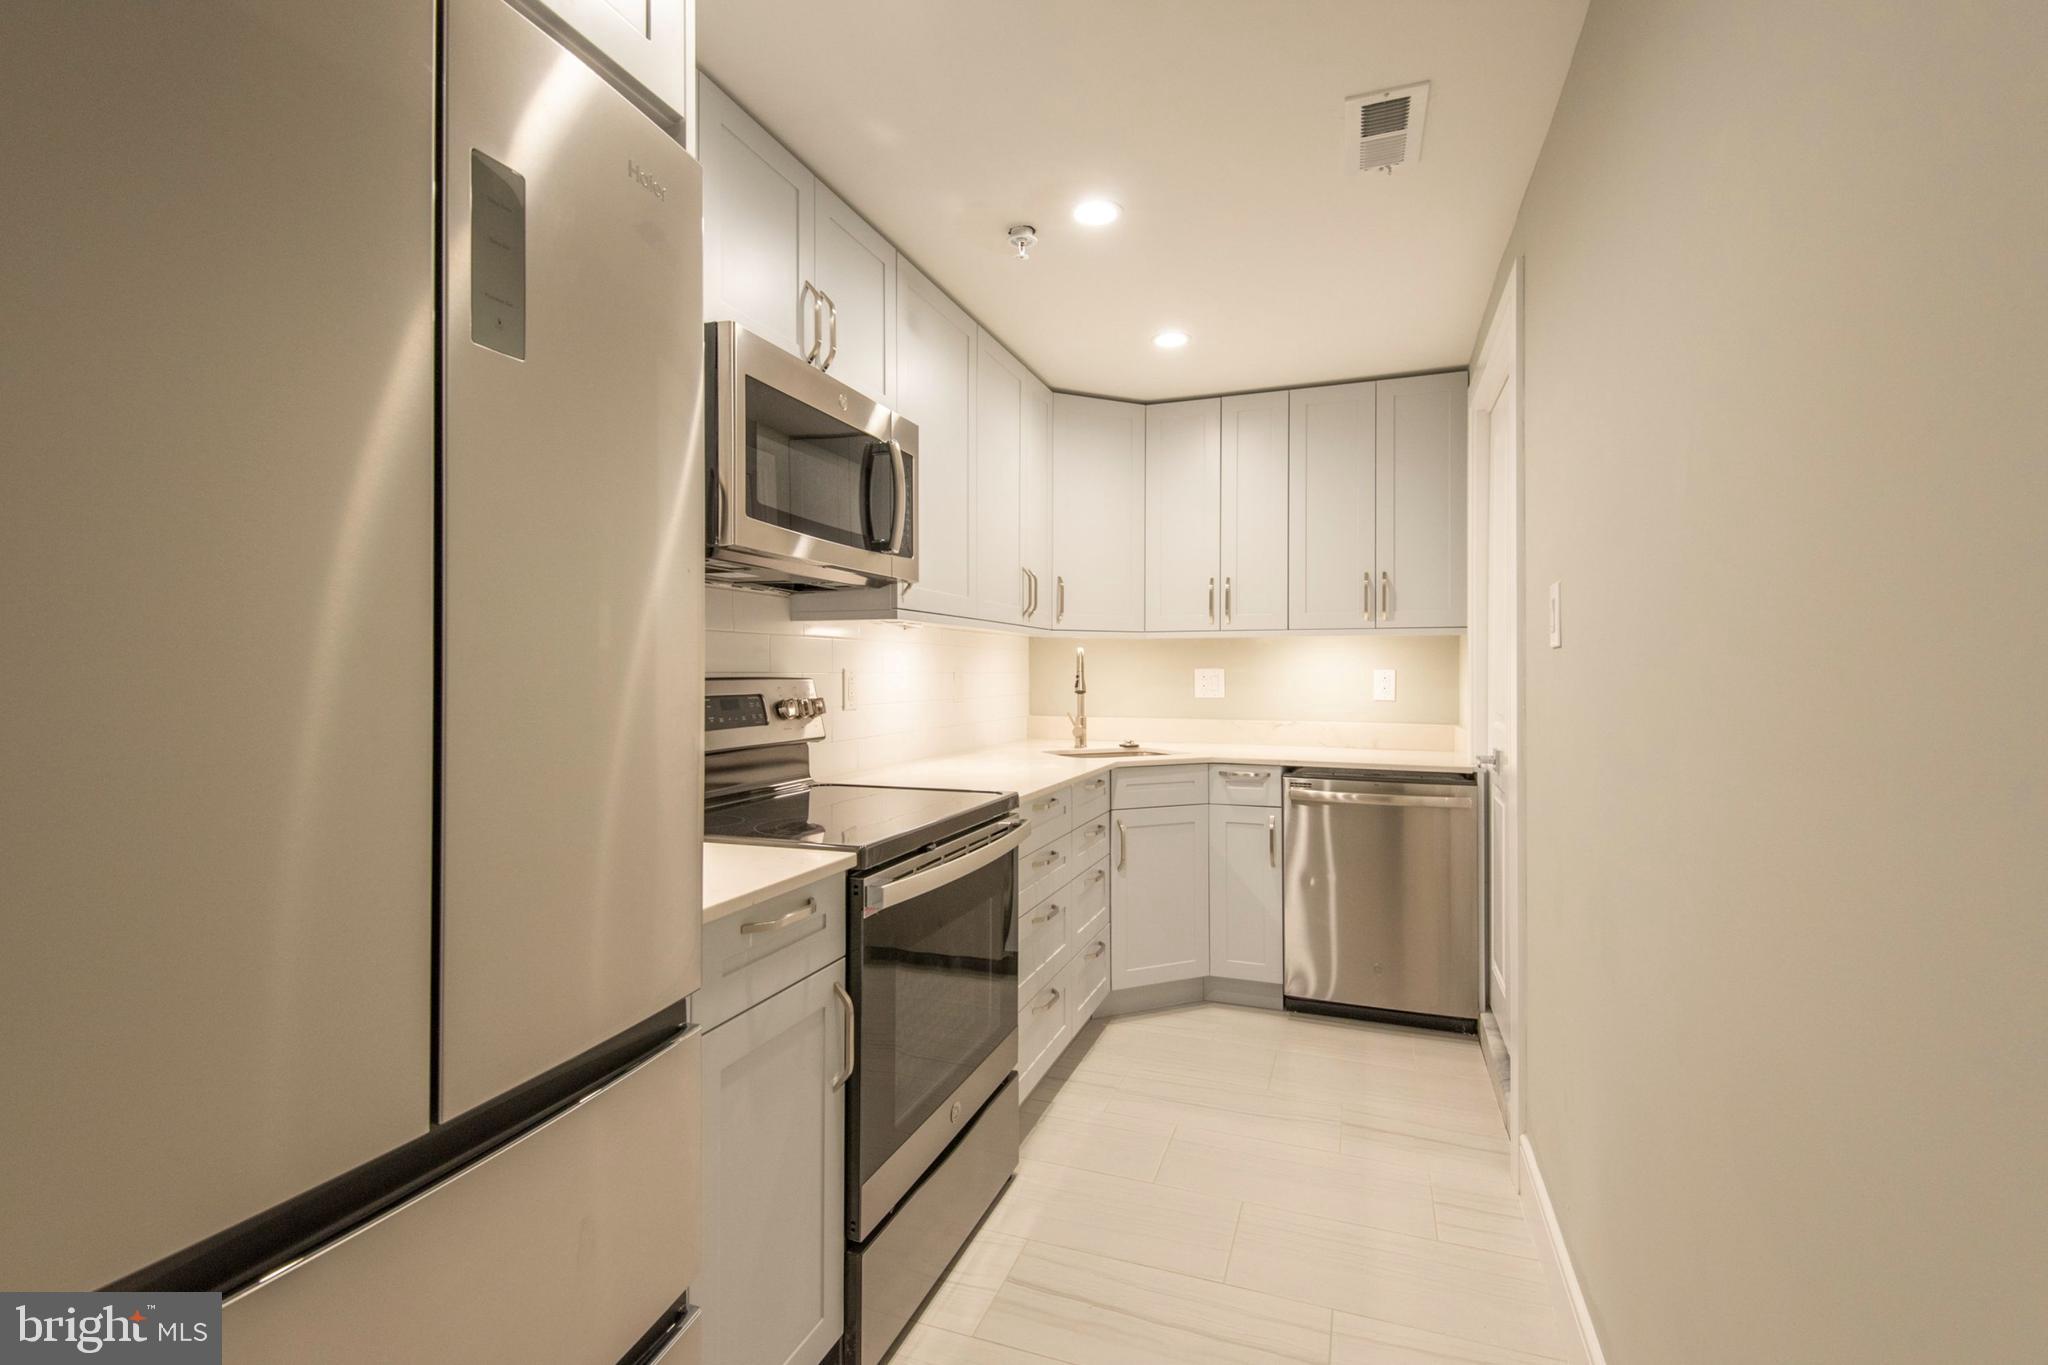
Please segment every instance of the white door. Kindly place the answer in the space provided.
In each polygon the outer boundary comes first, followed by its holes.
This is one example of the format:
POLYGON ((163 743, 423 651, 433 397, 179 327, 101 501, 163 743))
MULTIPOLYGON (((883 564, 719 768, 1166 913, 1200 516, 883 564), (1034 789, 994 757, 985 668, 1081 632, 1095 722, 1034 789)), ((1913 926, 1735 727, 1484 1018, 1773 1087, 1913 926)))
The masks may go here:
POLYGON ((1149 405, 1145 410, 1145 628, 1152 631, 1216 630, 1220 616, 1219 523, 1220 400, 1210 398, 1149 405))
POLYGON ((691 113, 686 104, 692 73, 690 0, 535 0, 539 7, 549 11, 588 43, 674 119, 691 113))
POLYGON ((1034 376, 1027 376, 1024 399, 1023 450, 1020 496, 1021 553, 1028 590, 1024 619, 1027 625, 1050 626, 1053 609, 1053 399, 1051 391, 1034 376))
POLYGON ((1210 976, 1278 985, 1282 979, 1281 944, 1282 908, 1280 813, 1278 808, 1218 805, 1209 807, 1210 976))
POLYGON ((809 170, 707 78, 699 78, 699 154, 704 176, 704 318, 736 321, 795 355, 809 358, 817 341, 808 286, 814 269, 814 180, 809 170))
POLYGON ((1111 949, 1113 990, 1200 978, 1209 975, 1210 922, 1209 907, 1208 806, 1192 805, 1119 810, 1111 818, 1111 949))
POLYGON ((897 256, 893 246, 822 183, 815 185, 814 249, 815 255, 814 284, 826 297, 826 338, 818 363, 836 378, 885 405, 894 406, 897 256))
POLYGON ((1292 391, 1290 395, 1290 475, 1289 480, 1290 626, 1295 629, 1361 629, 1374 625, 1377 413, 1375 383, 1358 383, 1292 391))
POLYGON ((1378 386, 1377 489, 1377 616, 1380 626, 1446 628, 1465 626, 1467 609, 1466 374, 1462 371, 1379 382, 1378 386))
POLYGON ((918 426, 915 540, 920 580, 903 593, 906 607, 969 618, 974 614, 971 556, 973 396, 977 327, 972 319, 907 260, 898 256, 898 408, 918 426))
POLYGON ((1137 631, 1144 629, 1144 434, 1144 407, 1139 405, 1058 393, 1054 399, 1054 581, 1049 590, 1053 625, 1070 630, 1137 631))
POLYGON ((1027 388, 1032 379, 1027 370, 983 330, 977 329, 976 387, 974 409, 975 436, 972 451, 973 522, 971 544, 976 618, 1006 624, 1021 624, 1030 595, 1023 565, 1022 469, 1027 388))
POLYGON ((703 1058, 704 1226, 701 1267, 692 1296, 705 1307, 703 1359, 716 1362, 759 1362, 763 1365, 815 1365, 842 1333, 844 1264, 844 1114, 845 1018, 839 994, 845 965, 840 961, 719 1026, 706 1039, 703 1058))
POLYGON ((1289 555, 1289 395, 1283 391, 1222 398, 1220 410, 1221 501, 1220 567, 1223 578, 1223 629, 1282 630, 1288 628, 1289 555))

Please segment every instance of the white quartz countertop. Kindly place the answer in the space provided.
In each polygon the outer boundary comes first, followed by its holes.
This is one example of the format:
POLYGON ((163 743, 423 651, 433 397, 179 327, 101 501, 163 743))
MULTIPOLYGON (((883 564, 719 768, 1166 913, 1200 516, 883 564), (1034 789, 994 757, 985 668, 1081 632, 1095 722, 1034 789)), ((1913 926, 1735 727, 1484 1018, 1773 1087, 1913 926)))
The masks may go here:
POLYGON ((1231 763, 1387 771, 1471 773, 1475 767, 1469 754, 1444 750, 1397 750, 1215 742, 1145 743, 1146 748, 1162 751, 1156 756, 1109 755, 1083 758, 1061 757, 1048 751, 1069 746, 1058 740, 1043 738, 835 776, 835 782, 1015 792, 1023 801, 1117 767, 1207 763, 1231 763))
POLYGON ((847 870, 855 863, 852 853, 782 846, 706 842, 703 847, 703 919, 707 924, 756 905, 824 877, 847 870))

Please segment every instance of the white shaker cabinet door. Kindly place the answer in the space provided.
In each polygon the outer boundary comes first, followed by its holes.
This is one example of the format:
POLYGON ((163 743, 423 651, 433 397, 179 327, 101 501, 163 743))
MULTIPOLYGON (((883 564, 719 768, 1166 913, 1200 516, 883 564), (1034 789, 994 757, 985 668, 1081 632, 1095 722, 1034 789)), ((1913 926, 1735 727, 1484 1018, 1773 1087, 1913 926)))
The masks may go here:
POLYGON ((984 330, 977 329, 972 479, 973 503, 972 546, 975 617, 1003 624, 1021 624, 1031 595, 1023 564, 1023 511, 1020 496, 1023 485, 1024 431, 1027 398, 1032 379, 1028 371, 984 330))
POLYGON ((1144 629, 1145 529, 1145 410, 1142 405, 1063 394, 1054 395, 1053 584, 1048 588, 1052 620, 1038 622, 1067 630, 1136 631, 1144 629))
POLYGON ((835 378, 890 407, 895 405, 897 253, 890 243, 821 182, 815 186, 814 248, 815 266, 812 280, 825 297, 826 337, 817 362, 835 378))
POLYGON ((1376 438, 1377 434, 1376 384, 1369 382, 1296 390, 1290 394, 1289 521, 1290 587, 1289 625, 1294 629, 1362 629, 1375 625, 1376 438))
POLYGON ((1119 810, 1112 815, 1110 862, 1112 990, 1206 977, 1210 965, 1209 862, 1209 809, 1205 804, 1119 810))
POLYGON ((1289 395, 1283 391, 1227 397, 1221 400, 1220 565, 1223 578, 1222 625, 1225 630, 1285 630, 1288 626, 1289 560, 1289 395))
POLYGON ((1027 376, 1024 395, 1023 452, 1020 486, 1020 531, 1022 562, 1027 589, 1024 619, 1026 625, 1042 627, 1051 625, 1054 607, 1053 530, 1053 395, 1035 376, 1027 376))
POLYGON ((919 580, 903 592, 904 606, 963 618, 974 616, 973 567, 971 556, 973 407, 977 327, 972 319, 907 260, 898 255, 898 408, 918 426, 915 539, 919 580))
POLYGON ((1461 628, 1467 620, 1466 571, 1467 515, 1466 374, 1462 371, 1379 382, 1377 425, 1377 619, 1382 627, 1461 628))
POLYGON ((711 321, 734 320, 800 358, 809 358, 822 339, 815 328, 820 316, 808 288, 814 273, 814 178, 809 170, 707 78, 699 78, 699 155, 704 177, 704 317, 711 321))
POLYGON ((1278 985, 1282 979, 1281 947, 1282 907, 1280 808, 1220 805, 1208 807, 1209 841, 1210 976, 1278 985))
POLYGON ((1145 411, 1146 445, 1145 467, 1146 543, 1145 627, 1151 631, 1216 630, 1221 618, 1221 589, 1219 565, 1219 400, 1211 398, 1149 405, 1145 411))

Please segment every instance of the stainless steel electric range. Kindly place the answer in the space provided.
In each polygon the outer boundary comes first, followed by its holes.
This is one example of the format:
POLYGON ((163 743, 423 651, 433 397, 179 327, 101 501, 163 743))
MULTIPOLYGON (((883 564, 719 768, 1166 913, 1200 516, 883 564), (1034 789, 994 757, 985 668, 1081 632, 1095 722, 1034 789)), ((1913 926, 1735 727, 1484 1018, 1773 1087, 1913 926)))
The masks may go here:
POLYGON ((1015 1172, 1019 1139, 1017 1088, 1017 848, 1024 831, 1014 794, 818 783, 810 779, 808 744, 826 736, 826 707, 809 678, 722 677, 706 681, 706 839, 842 849, 856 855, 849 877, 847 981, 854 1002, 856 1047, 847 1108, 847 1334, 843 1358, 851 1365, 873 1365, 885 1358, 1015 1172))

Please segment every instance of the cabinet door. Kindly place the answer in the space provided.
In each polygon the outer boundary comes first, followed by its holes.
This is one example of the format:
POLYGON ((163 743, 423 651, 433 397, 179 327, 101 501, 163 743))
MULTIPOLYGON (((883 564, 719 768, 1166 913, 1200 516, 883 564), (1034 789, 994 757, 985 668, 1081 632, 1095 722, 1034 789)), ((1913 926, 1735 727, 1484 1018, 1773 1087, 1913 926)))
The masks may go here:
POLYGON ((815 185, 814 249, 815 259, 814 285, 828 296, 828 334, 818 362, 836 378, 886 405, 894 406, 897 256, 893 246, 822 183, 815 185))
POLYGON ((1210 975, 1237 980, 1278 984, 1282 981, 1281 926, 1280 809, 1221 805, 1209 807, 1209 903, 1210 975))
POLYGON ((1289 518, 1290 584, 1289 625, 1295 629, 1323 628, 1354 629, 1372 627, 1376 480, 1376 384, 1359 383, 1293 391, 1290 395, 1289 518))
POLYGON ((904 592, 903 604, 917 609, 956 616, 973 616, 971 545, 973 400, 977 324, 907 260, 898 256, 898 406, 919 428, 915 530, 920 580, 904 592))
POLYGON ((1022 562, 1026 574, 1027 592, 1024 621, 1033 626, 1050 626, 1054 608, 1052 393, 1034 377, 1029 377, 1025 387, 1020 511, 1022 562))
POLYGON ((807 168, 709 80, 700 77, 699 154, 704 176, 704 318, 736 321, 799 357, 806 357, 815 341, 814 312, 804 286, 813 278, 815 181, 807 168))
POLYGON ((1205 977, 1209 972, 1210 920, 1209 909, 1208 806, 1193 805, 1117 811, 1113 818, 1111 857, 1111 926, 1113 990, 1205 977))
POLYGON ((1220 620, 1219 523, 1219 400, 1213 398, 1151 405, 1145 409, 1145 532, 1146 554, 1145 627, 1154 631, 1215 630, 1220 620))
POLYGON ((977 328, 977 345, 972 463, 973 520, 971 543, 976 617, 988 621, 1012 624, 1022 623, 1029 596, 1022 557, 1022 468, 1028 372, 986 332, 977 328))
POLYGON ((693 70, 690 0, 534 0, 539 8, 550 11, 671 119, 680 119, 691 112, 686 106, 693 70))
POLYGON ((1378 624, 1397 627, 1458 627, 1467 624, 1466 541, 1467 522, 1466 373, 1462 371, 1379 382, 1377 512, 1378 624))
POLYGON ((1053 625, 1071 630, 1137 631, 1144 629, 1144 408, 1140 405, 1056 393, 1053 411, 1054 582, 1048 589, 1053 625))
POLYGON ((1220 407, 1220 567, 1224 582, 1222 624, 1225 629, 1285 630, 1288 626, 1289 534, 1289 395, 1283 391, 1223 398, 1220 407))
POLYGON ((844 1226, 844 1090, 834 1086, 846 1064, 842 960, 721 1025, 706 1039, 704 1059, 704 1230, 702 1266, 692 1297, 704 1306, 704 1354, 707 1361, 815 1365, 843 1332, 844 1226))

